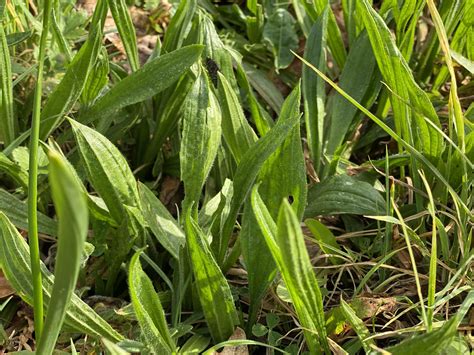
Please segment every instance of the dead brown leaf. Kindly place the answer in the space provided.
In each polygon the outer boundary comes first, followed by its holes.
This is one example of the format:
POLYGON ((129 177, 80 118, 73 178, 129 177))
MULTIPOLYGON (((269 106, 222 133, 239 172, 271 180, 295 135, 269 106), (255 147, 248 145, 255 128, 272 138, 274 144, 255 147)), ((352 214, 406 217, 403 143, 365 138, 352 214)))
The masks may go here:
MULTIPOLYGON (((247 355, 249 354, 248 347, 245 345, 239 345, 241 346, 230 347, 232 346, 226 347, 225 347, 223 351, 218 353, 216 352, 213 354, 218 355, 216 354, 223 355, 247 355)), ((241 328, 237 327, 234 332, 234 334, 228 339, 231 340, 246 340, 246 336, 245 332, 241 328)))
POLYGON ((4 276, 3 272, 0 269, 0 299, 8 297, 14 294, 15 292, 11 287, 7 280, 4 276))

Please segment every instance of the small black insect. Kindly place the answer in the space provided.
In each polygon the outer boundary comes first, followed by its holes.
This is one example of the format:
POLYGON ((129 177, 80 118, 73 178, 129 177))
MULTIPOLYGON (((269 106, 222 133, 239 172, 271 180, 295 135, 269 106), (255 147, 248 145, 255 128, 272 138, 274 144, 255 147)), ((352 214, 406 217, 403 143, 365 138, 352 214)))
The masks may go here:
POLYGON ((206 58, 205 64, 206 68, 214 86, 217 87, 218 79, 218 73, 220 70, 219 66, 218 65, 215 61, 210 58, 206 58))

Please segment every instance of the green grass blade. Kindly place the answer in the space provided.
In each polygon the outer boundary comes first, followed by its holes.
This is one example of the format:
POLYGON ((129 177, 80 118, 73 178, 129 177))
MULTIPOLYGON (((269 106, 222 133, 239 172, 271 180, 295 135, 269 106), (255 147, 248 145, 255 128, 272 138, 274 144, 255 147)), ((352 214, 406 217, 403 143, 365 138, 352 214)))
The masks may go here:
POLYGON ((151 61, 135 72, 118 83, 95 103, 91 108, 81 115, 80 120, 83 123, 89 123, 95 121, 100 118, 100 123, 103 129, 108 128, 109 124, 110 116, 125 107, 145 100, 151 98, 171 85, 200 57, 203 47, 199 45, 191 45, 162 56, 151 61))
MULTIPOLYGON (((313 163, 316 172, 319 173, 322 160, 322 156, 324 140, 325 108, 326 93, 324 81, 308 67, 304 66, 302 70, 302 87, 305 111, 304 112, 308 145, 313 163)), ((315 23, 312 28, 306 44, 304 58, 319 68, 325 68, 326 64, 326 53, 324 49, 326 45, 328 14, 329 9, 327 7, 315 23)))
MULTIPOLYGON (((24 239, 4 214, 0 211, 0 266, 11 285, 26 303, 33 305, 33 285, 31 276, 30 257, 28 247, 24 239)), ((74 294, 72 294, 72 298, 66 314, 65 324, 82 333, 97 337, 104 337, 111 340, 119 341, 124 338, 118 333, 90 307, 74 294)), ((41 270, 43 277, 43 293, 45 300, 45 306, 48 307, 54 282, 54 278, 43 263, 40 263, 41 270)))
POLYGON ((132 258, 130 262, 129 273, 129 285, 130 295, 133 307, 144 338, 151 350, 157 354, 168 354, 175 351, 176 346, 170 334, 166 320, 163 308, 151 281, 142 269, 139 258, 141 252, 137 252, 132 258))
POLYGON ((101 47, 102 35, 101 30, 97 28, 91 32, 89 38, 74 57, 69 65, 65 75, 61 81, 48 98, 43 108, 42 121, 42 125, 40 131, 40 139, 45 140, 62 121, 64 117, 73 107, 79 98, 84 88, 86 82, 91 72, 92 67, 96 60, 101 47))
POLYGON ((70 170, 68 165, 64 163, 60 155, 51 150, 49 154, 49 175, 53 199, 59 219, 58 228, 58 246, 55 265, 55 279, 44 327, 44 331, 39 341, 37 350, 37 354, 49 354, 53 352, 55 344, 66 315, 66 311, 75 288, 82 261, 82 254, 88 230, 88 219, 87 200, 81 185, 77 185, 76 178, 70 170))
POLYGON ((4 27, 0 17, 0 63, 0 111, 1 115, 0 122, 1 133, 0 135, 3 139, 6 145, 10 144, 16 137, 15 133, 17 124, 14 111, 13 89, 12 82, 12 75, 11 60, 4 27))
POLYGON ((128 60, 130 64, 132 71, 137 71, 140 66, 137 44, 137 39, 134 25, 127 7, 125 0, 108 0, 108 4, 119 33, 127 55, 128 60))
POLYGON ((239 323, 236 310, 229 285, 225 277, 222 273, 214 257, 211 252, 205 236, 197 225, 191 218, 189 209, 186 214, 184 223, 186 232, 187 244, 192 265, 193 273, 195 277, 196 287, 207 324, 214 341, 219 342, 225 341, 233 334, 235 326, 239 323))
POLYGON ((70 122, 77 144, 79 152, 89 180, 92 184, 97 192, 103 199, 109 210, 112 217, 120 224, 126 216, 124 205, 133 206, 137 206, 139 200, 135 177, 130 169, 126 160, 117 148, 106 138, 96 131, 71 119, 70 122))
POLYGON ((217 99, 214 94, 210 89, 209 82, 205 73, 201 72, 186 99, 183 115, 183 128, 180 153, 180 159, 181 179, 184 183, 185 195, 185 199, 183 202, 183 210, 185 210, 194 204, 196 210, 193 216, 197 218, 197 209, 203 187, 216 157, 221 141, 221 112, 217 99))
POLYGON ((175 258, 179 258, 179 251, 182 246, 184 246, 186 239, 184 233, 170 213, 162 203, 145 184, 139 183, 138 187, 141 201, 142 211, 143 214, 152 231, 162 246, 175 258))
POLYGON ((42 287, 42 279, 39 243, 37 213, 38 187, 38 150, 41 116, 41 107, 43 83, 44 68, 47 46, 47 41, 51 19, 52 7, 52 0, 45 0, 43 3, 43 23, 39 46, 38 61, 38 66, 34 96, 29 155, 28 207, 28 233, 30 252, 33 283, 35 336, 39 340, 41 337, 44 321, 44 311, 42 287))
POLYGON ((341 95, 355 106, 380 127, 400 145, 401 145, 418 161, 423 165, 444 185, 458 205, 462 207, 462 209, 468 213, 470 213, 470 209, 469 209, 446 179, 434 165, 421 153, 417 149, 407 142, 384 122, 360 104, 343 90, 333 81, 323 73, 299 56, 294 54, 320 76, 329 84, 341 95))
POLYGON ((437 276, 437 264, 438 260, 437 241, 437 232, 436 213, 433 195, 429 184, 424 174, 420 171, 419 173, 424 185, 429 198, 428 210, 431 216, 432 220, 431 250, 429 272, 428 297, 427 308, 427 312, 428 330, 431 331, 433 322, 434 308, 436 290, 437 276))

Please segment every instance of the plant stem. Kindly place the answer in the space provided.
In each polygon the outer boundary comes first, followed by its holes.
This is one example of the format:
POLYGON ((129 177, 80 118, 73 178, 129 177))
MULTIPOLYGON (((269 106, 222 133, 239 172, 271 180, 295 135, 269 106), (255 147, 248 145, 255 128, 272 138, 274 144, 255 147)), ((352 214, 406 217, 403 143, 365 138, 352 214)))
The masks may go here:
POLYGON ((35 91, 32 122, 29 155, 28 216, 28 230, 33 285, 34 299, 34 312, 35 334, 36 339, 40 339, 43 327, 43 303, 42 280, 40 265, 39 240, 38 236, 37 213, 37 198, 38 194, 37 187, 38 161, 38 155, 39 133, 41 113, 41 102, 44 64, 47 41, 52 9, 51 4, 51 0, 45 0, 43 11, 43 27, 40 40, 37 81, 35 91))

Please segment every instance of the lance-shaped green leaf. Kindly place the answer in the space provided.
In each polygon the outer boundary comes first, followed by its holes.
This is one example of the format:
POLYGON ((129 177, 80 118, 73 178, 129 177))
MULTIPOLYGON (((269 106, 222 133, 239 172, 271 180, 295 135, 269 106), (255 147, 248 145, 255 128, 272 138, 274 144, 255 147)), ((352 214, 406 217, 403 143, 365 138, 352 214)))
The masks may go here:
POLYGON ((184 209, 189 207, 194 203, 195 208, 197 208, 202 189, 215 159, 220 144, 221 136, 221 114, 218 102, 209 87, 209 83, 206 75, 202 71, 188 95, 184 104, 185 108, 183 114, 183 130, 181 144, 180 156, 181 178, 184 183, 185 193, 185 199, 183 203, 184 209))
POLYGON ((61 155, 51 150, 49 154, 49 176, 52 195, 58 217, 58 245, 55 266, 55 275, 53 288, 43 331, 37 347, 37 354, 49 354, 53 352, 61 328, 66 316, 66 312, 76 285, 82 261, 82 256, 88 230, 88 215, 87 200, 82 186, 78 184, 74 173, 70 171, 69 165, 64 162, 61 155))
POLYGON ((0 135, 8 146, 15 138, 15 133, 17 124, 14 112, 13 86, 12 85, 12 71, 10 53, 8 47, 4 24, 3 23, 0 18, 0 76, 0 129, 1 127, 0 135))
POLYGON ((252 192, 251 199, 252 208, 259 226, 288 290, 300 323, 305 330, 305 338, 311 353, 319 353, 321 345, 326 354, 330 354, 326 331, 322 296, 306 247, 299 221, 287 199, 282 204, 279 212, 277 225, 274 221, 255 187, 252 192))
POLYGON ((229 285, 225 277, 222 273, 211 252, 205 236, 191 217, 189 210, 185 217, 185 228, 188 248, 196 284, 196 288, 206 321, 209 327, 210 333, 216 343, 227 340, 233 334, 235 326, 239 323, 236 310, 229 285))
MULTIPOLYGON (((27 204, 8 192, 0 188, 0 212, 3 212, 16 227, 24 230, 28 230, 28 211, 27 204)), ((38 229, 39 233, 55 236, 57 235, 57 222, 40 212, 38 212, 38 229)))
POLYGON ((139 183, 139 190, 141 201, 143 215, 153 233, 160 243, 173 257, 178 258, 180 249, 185 243, 185 235, 174 218, 161 202, 146 185, 139 183))
MULTIPOLYGON (((325 84, 323 80, 307 66, 304 66, 302 70, 302 86, 305 112, 304 113, 306 128, 308 145, 316 172, 319 172, 319 168, 321 164, 323 145, 323 139, 325 116, 325 103, 326 95, 325 84)), ((318 19, 312 28, 306 44, 304 56, 309 62, 324 71, 326 64, 326 53, 324 49, 326 45, 326 39, 328 16, 327 8, 318 19)))
POLYGON ((261 138, 246 152, 241 161, 234 176, 233 186, 234 190, 229 213, 222 228, 221 237, 214 242, 218 244, 218 262, 221 264, 224 259, 230 237, 236 221, 239 210, 246 199, 259 172, 262 166, 265 162, 283 142, 299 122, 301 116, 297 114, 284 120, 279 120, 276 125, 261 138))
MULTIPOLYGON (((29 248, 26 242, 13 225, 4 214, 0 211, 0 266, 9 282, 21 298, 27 303, 33 305, 33 289, 31 273, 29 248)), ((118 333, 90 307, 77 296, 73 292, 64 323, 78 332, 88 334, 94 337, 103 337, 115 341, 119 341, 124 338, 118 333)), ((43 263, 41 263, 41 271, 43 275, 43 293, 46 307, 48 310, 54 281, 54 278, 43 263)))
POLYGON ((136 103, 141 102, 154 96, 168 87, 176 81, 200 56, 203 49, 202 45, 191 45, 162 56, 151 61, 135 72, 118 83, 95 103, 92 107, 83 114, 80 121, 87 124, 100 118, 103 126, 108 127, 108 123, 111 115, 123 108, 136 103))
POLYGON ((176 350, 176 346, 170 334, 162 305, 151 281, 142 269, 139 258, 141 252, 137 252, 131 259, 129 271, 129 284, 130 296, 135 314, 141 329, 143 337, 146 341, 149 348, 156 354, 171 354, 176 350))
POLYGON ((327 179, 324 181, 313 186, 308 193, 308 205, 305 211, 305 217, 313 217, 319 215, 345 214, 368 215, 386 215, 386 203, 384 199, 378 191, 373 186, 366 182, 358 180, 346 175, 339 175, 327 179))
POLYGON ((372 339, 368 340, 367 339, 370 335, 369 331, 362 320, 357 316, 356 312, 352 309, 350 305, 346 303, 342 298, 341 301, 341 310, 348 322, 349 322, 359 338, 366 353, 370 353, 372 349, 372 345, 376 345, 372 339))
MULTIPOLYGON (((301 143, 300 126, 293 128, 291 132, 278 148, 267 160, 263 165, 258 177, 260 195, 267 206, 273 218, 277 218, 279 209, 284 198, 292 198, 292 205, 299 219, 302 217, 306 203, 306 180, 304 156, 301 143)), ((257 313, 260 307, 260 303, 276 272, 276 266, 270 253, 253 214, 249 202, 245 206, 240 236, 242 253, 248 273, 248 279, 250 299, 250 322, 253 323, 256 319, 257 313)), ((279 120, 286 121, 300 116, 300 89, 298 85, 288 97, 282 108, 279 120)))
POLYGON ((133 206, 138 206, 139 197, 135 179, 130 169, 126 160, 117 148, 106 138, 96 131, 71 119, 70 121, 80 155, 86 171, 88 179, 102 198, 107 206, 112 217, 120 224, 124 219, 126 215, 124 209, 124 205, 133 206))
MULTIPOLYGON (((344 67, 346 58, 346 53, 344 43, 337 22, 336 17, 332 11, 329 11, 328 26, 328 44, 331 51, 332 57, 334 58, 337 65, 341 70, 344 67)), ((328 0, 315 0, 311 1, 301 0, 294 0, 299 2, 304 8, 307 15, 312 19, 313 23, 317 21, 318 17, 323 13, 328 6, 328 0)))
POLYGON ((167 53, 180 48, 188 33, 191 27, 192 20, 194 16, 195 12, 197 8, 197 0, 180 1, 179 5, 170 22, 166 32, 162 47, 162 52, 167 53))
POLYGON ((65 75, 46 101, 42 114, 42 123, 40 129, 40 138, 45 141, 52 132, 62 121, 65 115, 72 109, 79 98, 84 88, 87 79, 96 60, 101 46, 102 36, 102 32, 98 26, 90 34, 89 38, 74 57, 69 65, 65 75))
POLYGON ((132 71, 138 70, 140 66, 138 52, 137 44, 137 40, 134 26, 129 12, 125 0, 108 0, 108 4, 119 33, 127 55, 128 60, 130 64, 132 71))
POLYGON ((426 93, 416 83, 409 67, 400 51, 397 47, 389 29, 383 20, 372 7, 367 0, 362 0, 357 3, 357 10, 365 25, 373 50, 376 59, 384 80, 393 92, 391 99, 397 133, 408 142, 415 145, 418 149, 434 160, 438 159, 443 149, 442 136, 430 125, 426 122, 422 115, 431 120, 432 124, 440 127, 439 119, 433 106, 426 93))
POLYGON ((246 151, 254 144, 257 139, 257 136, 245 118, 241 105, 237 96, 228 81, 223 75, 219 73, 219 99, 222 111, 222 128, 223 136, 230 149, 233 156, 238 164, 246 151))
MULTIPOLYGON (((352 47, 347 58, 346 63, 339 79, 339 84, 341 88, 366 107, 370 108, 377 96, 381 86, 381 79, 375 58, 373 54, 369 39, 365 30, 359 36, 352 47)), ((350 128, 355 126, 358 121, 356 119, 362 116, 358 110, 341 95, 336 93, 329 99, 330 115, 330 119, 327 120, 327 129, 324 140, 325 148, 325 154, 329 155, 333 155, 341 145, 348 134, 350 134, 350 128)), ((311 68, 306 68, 315 74, 311 68)))

